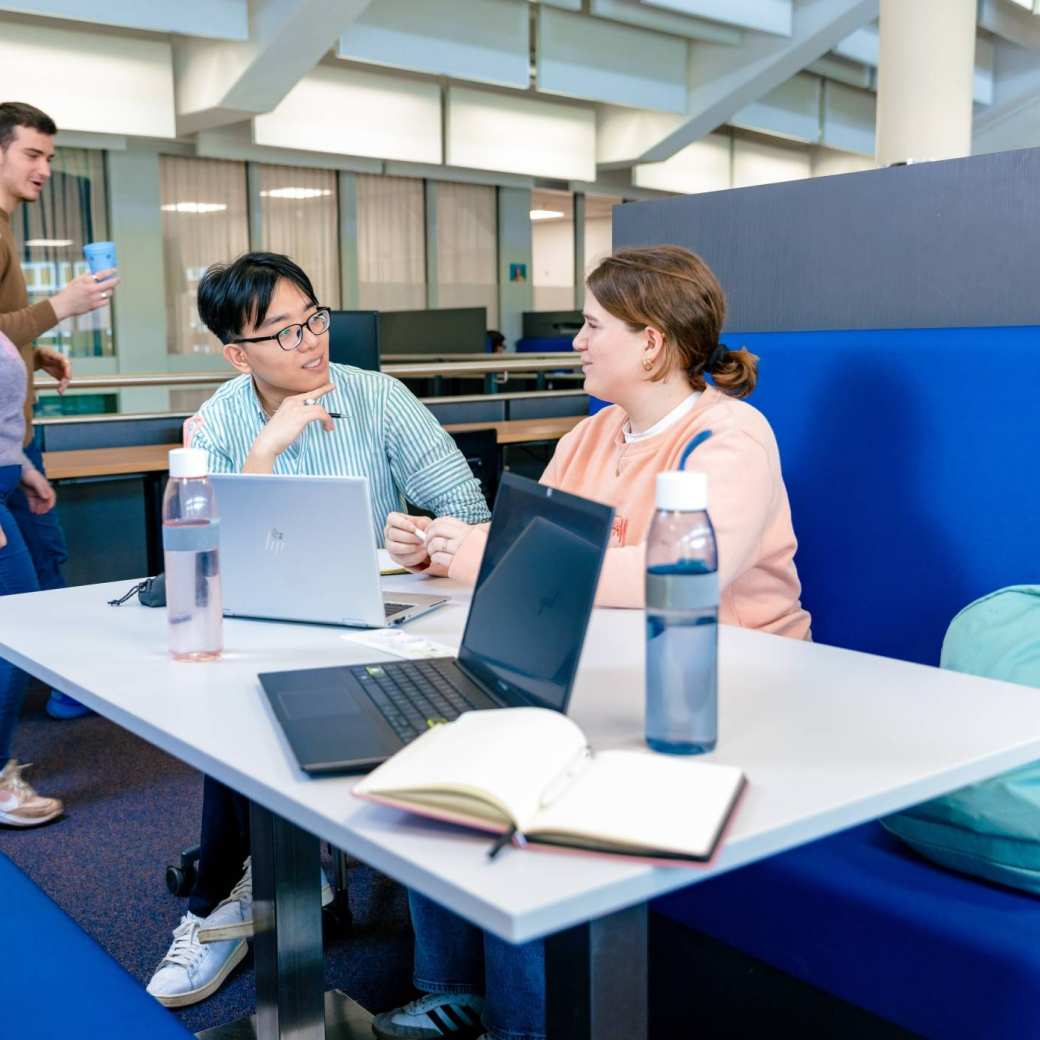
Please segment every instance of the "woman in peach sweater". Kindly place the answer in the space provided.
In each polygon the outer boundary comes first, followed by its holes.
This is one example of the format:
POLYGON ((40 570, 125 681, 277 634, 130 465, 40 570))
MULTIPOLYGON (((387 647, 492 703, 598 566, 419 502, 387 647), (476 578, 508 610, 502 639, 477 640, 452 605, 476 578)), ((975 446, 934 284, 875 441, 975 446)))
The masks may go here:
MULTIPOLYGON (((796 544, 775 438, 764 416, 742 400, 756 386, 756 358, 745 349, 730 351, 718 342, 725 311, 724 295, 714 275, 697 256, 676 246, 621 250, 602 262, 588 277, 584 324, 573 344, 582 357, 586 391, 614 403, 564 436, 542 478, 542 483, 609 504, 616 509, 612 545, 607 551, 596 602, 601 606, 642 607, 644 603, 645 540, 653 512, 656 473, 684 465, 708 474, 709 510, 718 541, 722 622, 808 640, 811 620, 799 603, 800 587, 794 562, 796 544)), ((540 940, 514 947, 480 931, 415 891, 409 896, 416 939, 414 984, 425 996, 375 1017, 372 1029, 381 1040, 437 1035, 482 1026, 487 1040, 545 1040, 544 947, 540 940)), ((471 526, 450 518, 427 519, 392 512, 386 524, 386 546, 401 565, 464 580, 475 581, 486 542, 486 525, 471 526)))
MULTIPOLYGON (((597 606, 643 607, 644 601, 645 539, 653 514, 656 473, 684 466, 708 474, 709 511, 717 536, 721 592, 720 621, 797 638, 809 638, 810 618, 800 603, 800 586, 794 562, 796 543, 776 440, 764 415, 742 400, 756 387, 757 358, 745 349, 731 351, 718 342, 725 315, 725 295, 711 270, 695 254, 674 245, 621 250, 604 260, 588 277, 584 324, 573 342, 582 359, 586 391, 614 404, 581 422, 561 440, 540 481, 547 485, 609 504, 615 508, 614 529, 597 594, 597 606), (694 437, 710 433, 685 460, 683 453, 694 437)), ((469 582, 475 581, 486 542, 487 526, 391 513, 386 523, 386 547, 403 566, 469 582), (425 530, 425 544, 415 532, 425 530)))

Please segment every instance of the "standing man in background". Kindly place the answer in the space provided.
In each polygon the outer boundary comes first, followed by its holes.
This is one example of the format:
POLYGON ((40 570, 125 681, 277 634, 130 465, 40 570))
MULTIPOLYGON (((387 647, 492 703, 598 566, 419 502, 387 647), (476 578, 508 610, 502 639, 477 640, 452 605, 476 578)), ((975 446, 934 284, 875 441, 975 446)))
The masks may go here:
MULTIPOLYGON (((51 173, 57 127, 50 117, 31 105, 15 102, 0 103, 0 331, 16 345, 28 369, 28 388, 25 404, 26 428, 25 454, 40 473, 44 473, 42 454, 32 428, 33 372, 40 368, 58 380, 58 393, 63 393, 71 377, 71 364, 63 354, 48 348, 33 346, 33 340, 65 319, 90 312, 107 304, 118 281, 114 270, 77 276, 55 295, 31 306, 11 226, 11 218, 18 204, 37 202, 51 173)), ((65 539, 54 511, 32 513, 22 491, 12 493, 7 503, 30 551, 41 589, 64 587, 60 566, 67 558, 65 539)), ((52 691, 46 710, 55 718, 69 718, 88 713, 88 709, 57 691, 52 691)))

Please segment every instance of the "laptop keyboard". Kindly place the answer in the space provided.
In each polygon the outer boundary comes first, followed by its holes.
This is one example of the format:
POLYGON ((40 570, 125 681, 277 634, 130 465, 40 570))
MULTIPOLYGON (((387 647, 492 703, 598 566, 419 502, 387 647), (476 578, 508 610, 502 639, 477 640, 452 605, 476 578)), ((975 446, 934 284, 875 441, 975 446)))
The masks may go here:
POLYGON ((477 707, 448 677, 428 662, 410 661, 352 667, 351 671, 376 707, 403 741, 407 743, 440 721, 451 721, 464 712, 477 707))
POLYGON ((410 604, 386 602, 384 600, 384 613, 386 618, 397 613, 407 610, 412 605, 410 604))

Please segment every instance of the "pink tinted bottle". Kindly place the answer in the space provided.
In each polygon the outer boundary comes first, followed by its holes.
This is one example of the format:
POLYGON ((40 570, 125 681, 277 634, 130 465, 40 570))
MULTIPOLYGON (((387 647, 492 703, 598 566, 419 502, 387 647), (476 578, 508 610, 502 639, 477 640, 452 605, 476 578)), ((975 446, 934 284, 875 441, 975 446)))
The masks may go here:
POLYGON ((223 650, 222 601, 219 559, 219 518, 213 489, 208 479, 208 458, 205 451, 190 448, 171 450, 169 454, 169 479, 163 499, 162 518, 170 656, 179 661, 205 661, 217 659, 223 650))

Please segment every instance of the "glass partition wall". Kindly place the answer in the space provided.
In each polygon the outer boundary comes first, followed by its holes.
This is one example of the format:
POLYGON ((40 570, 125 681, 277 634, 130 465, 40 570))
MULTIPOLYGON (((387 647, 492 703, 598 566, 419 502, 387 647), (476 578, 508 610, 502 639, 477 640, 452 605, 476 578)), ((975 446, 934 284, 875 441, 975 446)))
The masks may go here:
POLYGON ((262 164, 257 169, 260 242, 258 248, 287 255, 302 267, 312 281, 320 303, 337 310, 340 304, 340 270, 337 177, 334 171, 262 164))
POLYGON ((487 312, 487 328, 496 328, 498 323, 497 254, 497 207, 496 188, 489 186, 440 182, 436 184, 437 280, 437 306, 443 308, 484 306, 487 312))
POLYGON ((163 156, 160 160, 160 181, 167 316, 167 348, 170 355, 201 354, 220 354, 222 346, 200 321, 196 306, 197 285, 207 267, 218 261, 228 261, 249 249, 246 172, 245 163, 218 160, 163 156))
MULTIPOLYGON (((31 304, 57 293, 72 279, 89 270, 82 253, 85 242, 109 240, 104 153, 88 149, 58 148, 52 164, 52 174, 36 203, 18 206, 12 222, 31 304)), ((37 343, 60 351, 73 358, 109 357, 114 354, 111 305, 88 314, 67 319, 39 338, 37 343)))
POLYGON ((426 305, 425 218, 424 183, 421 179, 360 174, 356 177, 357 211, 358 297, 360 309, 389 310, 424 309, 426 305))

